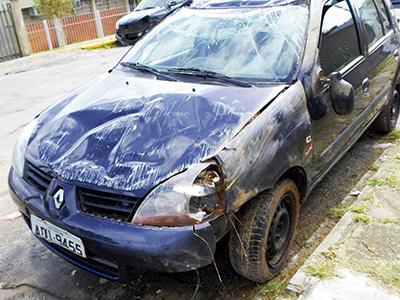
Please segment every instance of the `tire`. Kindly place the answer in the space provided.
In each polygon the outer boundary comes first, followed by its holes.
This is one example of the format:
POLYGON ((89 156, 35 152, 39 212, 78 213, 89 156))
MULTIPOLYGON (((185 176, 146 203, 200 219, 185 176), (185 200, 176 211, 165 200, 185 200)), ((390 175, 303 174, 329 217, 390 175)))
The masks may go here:
POLYGON ((397 121, 399 116, 400 108, 400 100, 399 93, 395 90, 393 94, 392 98, 388 104, 384 106, 384 107, 377 118, 372 125, 373 129, 382 134, 387 134, 393 131, 396 127, 397 121))
POLYGON ((262 283, 270 280, 280 273, 285 266, 288 258, 290 247, 293 241, 299 217, 300 207, 300 195, 296 185, 292 180, 286 179, 278 183, 275 188, 259 195, 244 205, 238 213, 236 225, 230 232, 229 250, 230 260, 233 267, 237 273, 250 280, 255 282, 262 283), (277 239, 274 244, 272 240, 277 233, 281 233, 282 237, 277 239), (282 250, 274 252, 278 247, 282 250))

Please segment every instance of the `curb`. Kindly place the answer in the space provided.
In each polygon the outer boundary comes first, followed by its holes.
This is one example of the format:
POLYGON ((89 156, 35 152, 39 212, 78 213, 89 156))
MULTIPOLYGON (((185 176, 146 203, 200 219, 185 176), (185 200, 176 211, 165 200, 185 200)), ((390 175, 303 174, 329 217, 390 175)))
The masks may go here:
MULTIPOLYGON (((294 297, 301 299, 307 299, 313 292, 316 287, 322 280, 307 274, 306 268, 323 256, 322 254, 332 247, 336 245, 353 223, 353 214, 349 209, 341 218, 325 238, 306 260, 297 272, 292 276, 286 289, 294 297)), ((362 203, 362 195, 368 192, 369 188, 365 186, 366 182, 381 170, 384 162, 395 147, 390 147, 384 151, 381 155, 375 162, 379 169, 375 172, 369 171, 365 174, 362 177, 359 181, 353 188, 351 192, 345 196, 341 203, 343 204, 350 203, 356 196, 357 198, 352 204, 352 206, 356 206, 362 203)))
POLYGON ((109 40, 101 42, 97 42, 79 47, 79 49, 86 50, 92 50, 102 48, 113 47, 117 45, 117 40, 114 38, 109 40))

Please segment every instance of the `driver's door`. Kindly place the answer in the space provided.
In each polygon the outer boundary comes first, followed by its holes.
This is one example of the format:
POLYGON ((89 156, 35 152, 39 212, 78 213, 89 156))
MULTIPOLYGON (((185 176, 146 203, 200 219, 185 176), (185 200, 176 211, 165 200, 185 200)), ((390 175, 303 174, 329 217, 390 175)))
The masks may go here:
POLYGON ((313 180, 318 181, 335 161, 339 158, 341 153, 351 141, 354 131, 354 122, 357 117, 366 107, 371 99, 369 88, 368 73, 365 57, 362 54, 355 20, 349 7, 348 1, 328 1, 325 6, 322 24, 319 49, 320 57, 320 63, 323 77, 328 78, 330 74, 337 72, 341 73, 344 80, 350 83, 354 87, 355 93, 355 109, 350 115, 340 115, 333 109, 329 86, 329 82, 324 82, 323 92, 319 95, 310 100, 310 112, 312 119, 313 158, 314 162, 313 175, 313 180))

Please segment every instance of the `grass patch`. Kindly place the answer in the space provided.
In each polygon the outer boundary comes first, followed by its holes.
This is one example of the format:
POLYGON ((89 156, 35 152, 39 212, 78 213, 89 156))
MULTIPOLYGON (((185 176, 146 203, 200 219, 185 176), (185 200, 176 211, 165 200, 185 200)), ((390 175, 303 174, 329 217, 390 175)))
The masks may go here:
POLYGON ((385 176, 384 179, 388 186, 392 188, 397 188, 399 186, 399 182, 398 178, 394 175, 387 175, 389 176, 385 176))
POLYGON ((393 175, 388 175, 382 178, 373 178, 369 180, 368 180, 366 184, 369 186, 377 187, 378 186, 386 185, 392 188, 396 188, 400 186, 400 184, 399 180, 396 176, 392 174, 393 175))
POLYGON ((376 279, 385 285, 396 290, 400 290, 400 262, 389 263, 381 261, 374 261, 372 262, 363 264, 351 265, 355 270, 368 274, 372 278, 376 279))
POLYGON ((391 219, 387 218, 380 218, 379 221, 381 224, 388 224, 392 223, 391 219))
POLYGON ((373 196, 372 193, 370 193, 363 195, 361 198, 361 200, 366 202, 369 201, 373 200, 373 196))
POLYGON ((367 185, 372 186, 374 187, 383 185, 386 182, 382 179, 378 178, 373 178, 367 181, 367 185))
POLYGON ((371 167, 370 170, 375 172, 378 171, 379 167, 375 162, 371 167))
POLYGON ((262 296, 268 296, 268 299, 273 299, 277 297, 279 295, 281 295, 286 288, 287 284, 285 281, 279 282, 274 281, 270 281, 262 286, 259 291, 258 294, 262 296))
POLYGON ((331 247, 327 250, 320 253, 327 259, 334 261, 336 258, 337 257, 336 250, 331 247))
POLYGON ((330 260, 325 260, 323 261, 319 261, 312 264, 306 267, 305 271, 308 275, 320 278, 322 280, 331 278, 336 276, 336 273, 334 272, 335 266, 336 266, 334 262, 330 260))
POLYGON ((348 208, 346 207, 341 207, 339 208, 334 208, 330 209, 329 213, 328 214, 329 218, 334 219, 339 219, 343 217, 343 215, 347 212, 348 208))
POLYGON ((395 130, 391 132, 390 135, 392 137, 398 139, 400 138, 400 130, 395 130))
POLYGON ((349 209, 354 213, 359 214, 364 213, 366 208, 366 204, 364 203, 362 203, 356 206, 353 206, 349 209))
POLYGON ((395 284, 395 286, 400 287, 400 263, 393 265, 388 269, 388 277, 389 281, 395 284))
POLYGON ((364 213, 358 213, 353 216, 353 220, 358 223, 362 223, 366 224, 370 223, 371 219, 372 218, 364 213))

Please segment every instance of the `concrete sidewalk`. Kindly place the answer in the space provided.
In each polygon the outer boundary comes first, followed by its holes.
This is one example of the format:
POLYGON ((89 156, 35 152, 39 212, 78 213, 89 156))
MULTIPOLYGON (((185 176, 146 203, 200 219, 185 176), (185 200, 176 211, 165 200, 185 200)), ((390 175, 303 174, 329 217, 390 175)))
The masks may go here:
MULTIPOLYGON (((354 190, 344 201, 342 207, 331 211, 339 217, 343 215, 341 219, 319 247, 314 252, 290 281, 288 290, 300 299, 314 300, 339 300, 343 299, 382 300, 400 299, 400 140, 394 138, 391 147, 386 150, 374 167, 376 173, 366 175, 357 186, 358 190, 354 190), (345 203, 353 203, 354 197, 358 199, 350 206, 345 203)), ((395 135, 400 135, 400 131, 396 131, 395 135)))

